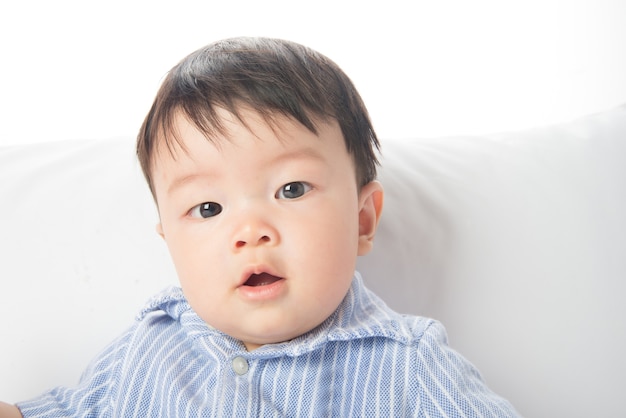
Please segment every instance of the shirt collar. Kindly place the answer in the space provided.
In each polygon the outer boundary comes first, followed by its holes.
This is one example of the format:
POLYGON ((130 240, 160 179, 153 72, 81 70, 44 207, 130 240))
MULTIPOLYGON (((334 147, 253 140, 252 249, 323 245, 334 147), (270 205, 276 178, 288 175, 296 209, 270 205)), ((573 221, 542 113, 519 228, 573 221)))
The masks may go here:
MULTIPOLYGON (((403 317, 389 308, 383 301, 366 287, 360 274, 356 271, 351 286, 346 296, 334 313, 316 328, 290 341, 266 345, 248 354, 249 358, 266 358, 285 355, 296 356, 310 352, 330 341, 339 341, 375 337, 384 337, 407 343, 412 339, 412 333, 403 317)), ((242 344, 207 324, 195 313, 186 300, 181 288, 172 286, 152 298, 141 311, 138 316, 139 321, 151 312, 162 311, 181 324, 190 338, 220 337, 231 341, 233 350, 243 350, 242 344)))

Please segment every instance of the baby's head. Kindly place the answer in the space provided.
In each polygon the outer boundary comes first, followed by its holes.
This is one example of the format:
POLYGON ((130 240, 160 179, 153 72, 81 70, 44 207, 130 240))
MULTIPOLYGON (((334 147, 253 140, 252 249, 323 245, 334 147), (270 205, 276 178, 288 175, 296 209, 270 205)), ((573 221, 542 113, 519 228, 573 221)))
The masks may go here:
POLYGON ((216 42, 196 51, 185 58, 168 73, 145 120, 138 137, 137 153, 145 176, 154 196, 151 167, 156 147, 161 146, 172 147, 172 142, 178 142, 176 123, 177 116, 184 116, 211 141, 217 133, 224 134, 224 126, 219 110, 225 110, 239 118, 242 109, 253 110, 269 123, 277 116, 286 116, 299 122, 316 134, 316 122, 337 120, 348 150, 355 162, 359 187, 375 179, 379 144, 365 105, 350 79, 334 62, 314 50, 293 42, 268 38, 234 38, 216 42))
POLYGON ((169 247, 186 298, 197 314, 211 326, 244 343, 247 349, 294 339, 321 324, 338 307, 350 287, 357 256, 369 252, 382 207, 382 188, 375 180, 378 142, 363 102, 348 77, 329 59, 310 49, 288 41, 262 38, 237 38, 218 42, 192 53, 172 69, 164 81, 139 134, 137 148, 139 160, 159 210, 160 222, 157 228, 169 247))

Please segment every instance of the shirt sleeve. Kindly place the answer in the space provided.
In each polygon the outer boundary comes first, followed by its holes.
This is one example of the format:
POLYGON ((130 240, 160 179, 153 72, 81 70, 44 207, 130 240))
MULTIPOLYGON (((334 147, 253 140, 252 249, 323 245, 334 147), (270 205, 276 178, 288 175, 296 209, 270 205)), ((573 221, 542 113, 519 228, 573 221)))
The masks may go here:
POLYGON ((464 417, 518 417, 519 415, 510 403, 490 390, 486 385, 477 369, 461 355, 448 346, 446 331, 440 323, 434 321, 428 327, 417 345, 416 360, 417 391, 420 399, 420 416, 431 417, 453 416, 464 417))
POLYGON ((115 377, 126 346, 126 341, 128 334, 124 334, 106 347, 91 363, 83 373, 78 385, 72 388, 64 387, 58 387, 49 391, 34 399, 16 403, 24 418, 37 417, 55 418, 96 416, 101 417, 109 416, 112 398, 115 388, 115 377))

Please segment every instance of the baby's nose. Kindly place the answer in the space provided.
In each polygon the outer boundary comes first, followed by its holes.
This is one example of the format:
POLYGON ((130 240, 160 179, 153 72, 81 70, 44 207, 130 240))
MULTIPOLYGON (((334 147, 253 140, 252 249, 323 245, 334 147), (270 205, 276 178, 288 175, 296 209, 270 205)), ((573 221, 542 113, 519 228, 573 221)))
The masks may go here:
POLYGON ((278 245, 279 235, 275 227, 267 221, 259 218, 253 218, 243 221, 236 230, 232 240, 234 249, 237 250, 247 247, 254 247, 266 245, 278 245))

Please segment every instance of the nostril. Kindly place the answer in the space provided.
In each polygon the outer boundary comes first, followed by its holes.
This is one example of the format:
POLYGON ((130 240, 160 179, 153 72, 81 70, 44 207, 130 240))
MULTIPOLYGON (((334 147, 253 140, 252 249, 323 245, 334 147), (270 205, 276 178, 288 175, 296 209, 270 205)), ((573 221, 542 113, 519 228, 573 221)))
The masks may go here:
MULTIPOLYGON (((260 245, 267 244, 272 242, 272 238, 271 237, 267 235, 263 235, 256 241, 256 245, 260 245)), ((237 240, 235 243, 235 249, 240 249, 249 245, 249 241, 245 240, 237 240)))

